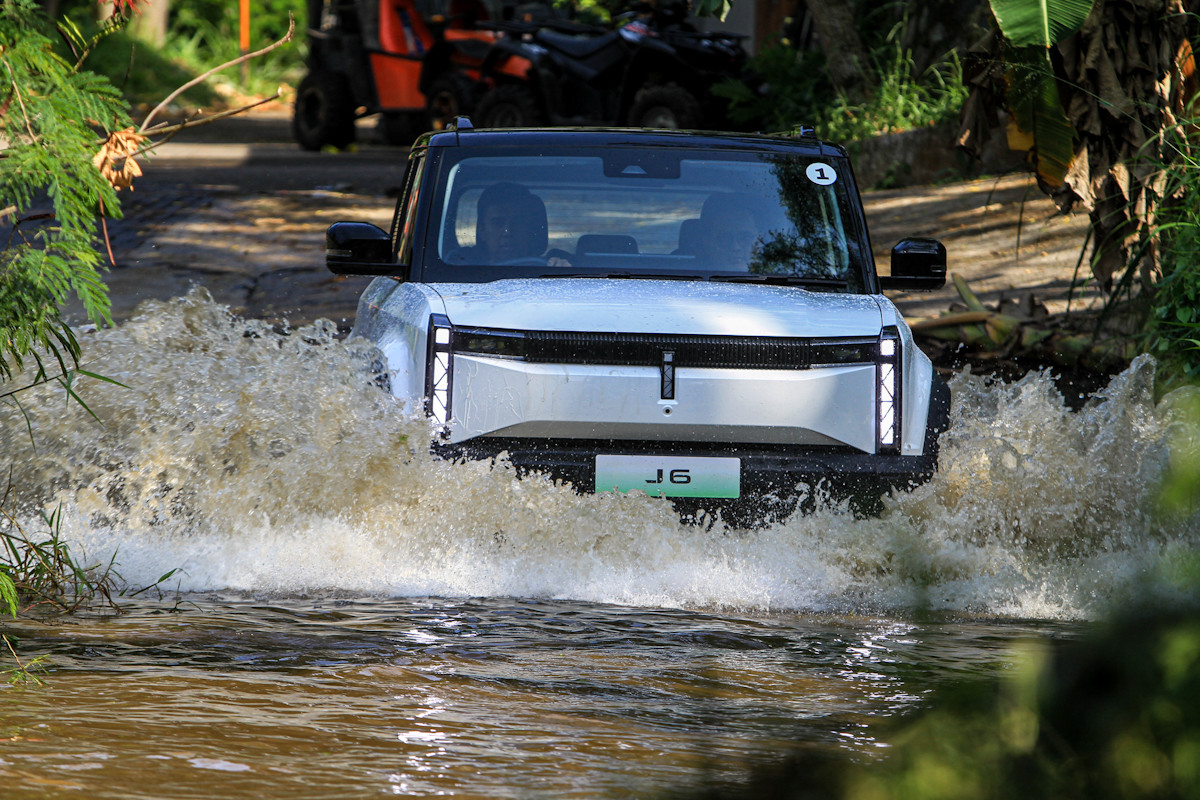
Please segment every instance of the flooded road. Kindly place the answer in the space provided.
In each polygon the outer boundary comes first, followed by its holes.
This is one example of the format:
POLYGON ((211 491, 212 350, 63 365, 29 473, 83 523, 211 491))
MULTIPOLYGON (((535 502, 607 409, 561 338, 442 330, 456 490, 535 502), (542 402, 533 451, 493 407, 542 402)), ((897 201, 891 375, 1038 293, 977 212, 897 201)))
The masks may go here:
POLYGON ((156 798, 270 797, 341 798, 390 794, 479 798, 649 797, 704 781, 732 780, 798 746, 847 748, 869 757, 880 749, 876 728, 916 705, 927 690, 949 679, 990 673, 1003 666, 1014 638, 1054 633, 1060 626, 984 623, 912 624, 880 618, 779 613, 762 615, 616 606, 555 600, 407 598, 387 600, 194 596, 175 614, 156 603, 139 603, 108 621, 72 620, 49 629, 21 625, 23 647, 50 655, 55 666, 45 689, 0 693, 0 780, 32 797, 65 796, 156 798))
POLYGON ((1196 550, 1200 520, 1161 514, 1155 496, 1178 425, 1171 401, 1151 402, 1152 364, 1140 361, 1079 412, 1071 412, 1044 375, 1005 386, 960 375, 938 476, 915 492, 888 499, 881 517, 862 521, 836 505, 753 530, 682 525, 668 504, 644 497, 590 496, 538 479, 519 480, 503 465, 451 465, 428 456, 425 422, 405 416, 373 382, 373 353, 321 324, 280 335, 263 323, 240 321, 198 294, 149 307, 120 327, 84 337, 86 366, 129 387, 86 381, 77 388, 103 423, 53 393, 0 409, 0 445, 28 530, 43 530, 36 511, 62 508, 62 536, 90 563, 112 562, 131 591, 171 578, 125 604, 125 614, 2 623, 25 657, 48 656, 47 687, 0 690, 0 783, 12 797, 353 797, 389 794, 472 797, 651 797, 704 781, 729 780, 795 746, 842 749, 868 759, 883 751, 883 728, 941 684, 1005 670, 1019 642, 1071 636, 1196 550))

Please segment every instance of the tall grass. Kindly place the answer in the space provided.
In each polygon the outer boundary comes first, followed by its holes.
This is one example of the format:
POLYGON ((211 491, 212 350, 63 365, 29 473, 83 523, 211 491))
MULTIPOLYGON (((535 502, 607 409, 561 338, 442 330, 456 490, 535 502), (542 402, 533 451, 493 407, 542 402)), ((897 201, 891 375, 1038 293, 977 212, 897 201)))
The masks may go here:
POLYGON ((71 612, 98 602, 110 606, 115 606, 113 596, 117 577, 113 562, 84 565, 72 553, 61 534, 62 512, 60 508, 48 514, 44 511, 39 514, 40 530, 29 530, 19 519, 12 497, 14 488, 10 480, 0 500, 0 576, 0 597, 10 615, 42 608, 63 612, 71 612))
MULTIPOLYGON (((117 577, 113 562, 83 565, 61 537, 62 507, 49 514, 41 511, 40 522, 44 528, 35 531, 27 529, 18 517, 12 500, 13 486, 10 475, 6 488, 0 499, 0 611, 13 617, 37 611, 71 612, 100 603, 116 609, 113 597, 117 577)), ((14 641, 0 631, 0 659, 11 657, 14 666, 0 668, 0 676, 9 683, 42 684, 38 672, 45 672, 46 658, 38 657, 23 661, 18 655, 14 641)))
POLYGON ((779 45, 765 48, 751 60, 750 69, 764 80, 765 90, 757 94, 740 81, 726 81, 714 86, 713 93, 729 100, 729 117, 734 123, 776 131, 792 130, 802 126, 813 127, 821 138, 836 142, 852 142, 879 134, 909 130, 957 118, 969 91, 962 83, 962 66, 955 52, 918 75, 915 71, 912 55, 893 40, 876 52, 873 72, 877 82, 867 99, 855 101, 834 89, 828 78, 823 53, 800 51, 779 45))
POLYGON ((879 83, 869 98, 861 102, 852 102, 842 93, 816 119, 815 128, 820 137, 839 142, 858 141, 875 135, 906 131, 957 118, 969 91, 962 82, 962 67, 957 55, 953 52, 920 75, 915 75, 911 53, 904 51, 897 41, 874 67, 879 83))

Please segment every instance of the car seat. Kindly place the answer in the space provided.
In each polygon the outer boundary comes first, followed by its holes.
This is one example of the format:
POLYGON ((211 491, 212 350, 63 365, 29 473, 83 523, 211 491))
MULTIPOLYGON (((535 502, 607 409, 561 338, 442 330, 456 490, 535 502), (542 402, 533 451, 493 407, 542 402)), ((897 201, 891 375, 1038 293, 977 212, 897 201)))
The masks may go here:
POLYGON ((699 218, 685 219, 681 224, 679 235, 679 247, 671 254, 676 255, 700 255, 703 249, 703 225, 699 218))

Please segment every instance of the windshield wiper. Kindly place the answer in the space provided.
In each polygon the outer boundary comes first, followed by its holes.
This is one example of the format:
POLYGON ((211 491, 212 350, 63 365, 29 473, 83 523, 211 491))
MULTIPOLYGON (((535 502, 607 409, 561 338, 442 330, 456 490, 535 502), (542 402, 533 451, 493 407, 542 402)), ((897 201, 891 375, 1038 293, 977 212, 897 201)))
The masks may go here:
POLYGON ((775 285, 799 286, 816 288, 843 289, 848 288, 848 281, 844 279, 797 275, 761 274, 747 273, 732 275, 714 275, 709 278, 713 281, 728 282, 761 283, 775 285))
POLYGON ((577 273, 545 273, 540 277, 547 278, 589 278, 612 279, 648 279, 671 280, 704 280, 703 276, 691 274, 671 273, 648 273, 625 271, 617 272, 577 273))

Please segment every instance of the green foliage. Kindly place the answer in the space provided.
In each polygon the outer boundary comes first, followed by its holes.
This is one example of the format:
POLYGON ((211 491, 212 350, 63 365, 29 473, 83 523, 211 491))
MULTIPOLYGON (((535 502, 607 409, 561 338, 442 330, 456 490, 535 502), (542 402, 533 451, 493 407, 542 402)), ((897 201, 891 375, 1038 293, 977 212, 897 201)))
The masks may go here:
POLYGON ((712 94, 730 100, 729 114, 731 121, 742 126, 752 125, 768 131, 787 131, 802 124, 810 126, 815 122, 816 109, 829 102, 834 93, 825 68, 825 56, 819 51, 801 51, 781 45, 773 45, 763 49, 751 59, 750 69, 765 82, 764 92, 754 92, 742 80, 728 79, 713 86, 712 94))
MULTIPOLYGON (((1158 360, 1160 381, 1166 389, 1179 384, 1200 385, 1200 132, 1200 117, 1184 115, 1176 126, 1164 132, 1165 146, 1160 157, 1142 156, 1132 167, 1137 171, 1161 176, 1164 201, 1159 208, 1147 246, 1156 246, 1162 269, 1162 278, 1148 294, 1151 309, 1144 349, 1158 360)), ((1132 258, 1139 258, 1142 254, 1134 252, 1132 258)))
POLYGON ((15 667, 0 669, 0 676, 7 676, 7 682, 11 685, 23 684, 40 685, 44 683, 35 673, 40 672, 44 673, 47 659, 43 656, 39 656, 27 662, 22 662, 16 654, 13 641, 6 635, 0 635, 0 639, 14 659, 15 667))
POLYGON ((699 17, 713 17, 723 21, 728 14, 732 4, 731 0, 694 0, 692 4, 692 10, 695 15, 699 17))
POLYGON ((113 564, 82 565, 75 558, 61 536, 62 513, 61 508, 48 515, 43 512, 40 517, 45 530, 30 533, 22 526, 13 509, 0 506, 0 522, 5 523, 0 530, 0 574, 6 577, 12 588, 10 611, 14 611, 18 600, 29 607, 48 606, 60 611, 71 611, 91 605, 98 600, 113 606, 112 593, 115 583, 113 564))
POLYGON ((1161 503, 1164 509, 1176 515, 1188 515, 1200 512, 1200 440, 1194 433, 1200 429, 1200 388, 1192 388, 1171 397, 1181 418, 1172 438, 1168 471, 1161 492, 1161 503))
POLYGON ((729 117, 738 125, 752 125, 764 130, 787 131, 803 126, 814 127, 820 137, 839 142, 851 142, 878 134, 908 130, 956 118, 968 93, 962 81, 962 66, 954 53, 915 77, 912 56, 899 45, 899 28, 895 28, 877 51, 873 67, 878 83, 868 100, 855 104, 843 94, 836 93, 825 69, 825 55, 818 51, 800 51, 780 45, 768 46, 750 60, 750 69, 764 80, 765 91, 755 93, 742 81, 730 80, 713 86, 713 94, 729 99, 729 117))
POLYGON ((1023 137, 1024 147, 1036 153, 1036 167, 1039 178, 1048 186, 1061 185, 1075 155, 1075 132, 1065 113, 1058 90, 1058 83, 1048 51, 1042 47, 1008 50, 1005 58, 1009 88, 1007 100, 1009 112, 1023 137))
MULTIPOLYGON (((213 0, 186 0, 172 3, 166 52, 192 72, 203 72, 237 58, 240 54, 238 4, 213 0)), ((244 93, 271 94, 283 83, 297 85, 304 72, 305 37, 299 35, 296 46, 277 49, 256 60, 245 71, 248 84, 238 86, 244 93)), ((289 28, 289 12, 296 12, 297 5, 287 0, 267 0, 253 5, 250 21, 251 49, 257 49, 284 36, 289 28)), ((230 70, 225 76, 229 81, 241 84, 242 71, 230 70)), ((296 20, 298 30, 303 31, 306 22, 301 11, 301 18, 296 20)))
POLYGON ((991 0, 990 5, 1004 40, 1003 57, 1006 85, 1006 105, 1019 134, 1019 138, 1010 137, 1010 146, 1021 143, 1020 149, 1031 151, 1039 179, 1048 187, 1061 187, 1075 154, 1075 132, 1064 110, 1050 53, 1051 47, 1080 28, 1091 12, 1093 0, 1050 0, 1034 3, 1023 0, 991 0))
MULTIPOLYGON (((226 0, 171 0, 169 26, 172 31, 182 36, 190 36, 198 32, 221 31, 237 46, 239 29, 239 9, 237 3, 231 3, 226 0)), ((289 26, 289 14, 301 12, 304 6, 291 0, 256 0, 252 5, 250 19, 251 48, 256 48, 281 38, 286 34, 289 26)), ((302 29, 306 21, 301 19, 297 22, 302 29)))
POLYGON ((1092 10, 1093 0, 1041 0, 1035 3, 1028 0, 989 0, 992 11, 1005 38, 1015 47, 1035 46, 1047 48, 1079 29, 1092 10))
POLYGON ((819 136, 830 140, 841 142, 855 141, 882 133, 892 133, 922 127, 957 118, 968 91, 962 81, 962 67, 956 55, 951 53, 946 60, 929 68, 923 75, 914 76, 911 56, 895 43, 875 68, 880 82, 872 96, 863 103, 851 104, 844 95, 840 95, 818 115, 814 123, 819 136))
MULTIPOLYGON (((0 161, 0 194, 9 206, 2 212, 12 228, 0 253, 0 380, 9 379, 30 356, 37 362, 39 376, 46 372, 39 350, 51 353, 64 374, 79 355, 78 345, 58 309, 73 294, 79 297, 91 321, 108 322, 110 306, 100 272, 103 266, 96 248, 100 215, 120 216, 117 194, 92 161, 105 134, 131 125, 124 101, 108 80, 85 70, 55 51, 48 23, 29 0, 6 0, 0 8, 0 47, 3 85, 0 94, 8 98, 0 114, 0 138, 5 142, 0 161), (33 213, 48 205, 52 212, 33 213)), ((70 27, 59 29, 82 54, 95 43, 80 39, 70 27)))
MULTIPOLYGON (((195 73, 194 68, 183 65, 190 62, 179 51, 177 42, 171 42, 161 51, 147 43, 134 38, 123 31, 119 31, 99 43, 87 61, 90 70, 109 79, 130 103, 146 105, 153 104, 192 78, 195 73)), ((216 92, 206 84, 201 84, 188 90, 182 97, 183 102, 196 106, 210 106, 218 100, 216 92)))
POLYGON ((9 572, 7 565, 0 565, 0 610, 4 610, 8 612, 10 616, 15 617, 17 613, 18 596, 17 591, 16 584, 9 572))
POLYGON ((624 10, 625 3, 615 0, 554 0, 554 7, 565 13, 568 18, 583 23, 606 27, 610 24, 613 17, 624 10))

